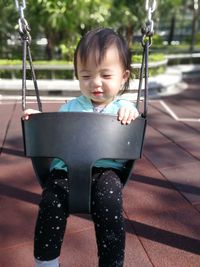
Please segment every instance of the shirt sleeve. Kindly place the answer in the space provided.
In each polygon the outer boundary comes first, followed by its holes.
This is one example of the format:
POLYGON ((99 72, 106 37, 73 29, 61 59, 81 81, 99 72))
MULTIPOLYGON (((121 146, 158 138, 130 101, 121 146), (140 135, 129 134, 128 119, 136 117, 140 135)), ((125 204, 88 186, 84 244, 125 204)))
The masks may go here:
POLYGON ((59 108, 59 112, 64 112, 77 111, 79 109, 78 104, 76 99, 73 99, 68 102, 60 106, 62 107, 59 108))
POLYGON ((61 106, 58 111, 61 112, 68 112, 69 110, 69 103, 66 103, 62 105, 61 106))
POLYGON ((118 108, 125 107, 127 107, 131 109, 135 112, 139 113, 137 108, 136 107, 135 103, 128 101, 130 100, 123 99, 119 99, 117 102, 118 108))

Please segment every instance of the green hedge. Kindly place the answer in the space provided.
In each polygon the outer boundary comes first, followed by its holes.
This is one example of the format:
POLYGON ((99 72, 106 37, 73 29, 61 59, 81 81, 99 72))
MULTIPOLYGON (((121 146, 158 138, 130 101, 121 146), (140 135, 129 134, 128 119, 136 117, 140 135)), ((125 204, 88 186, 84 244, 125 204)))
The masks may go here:
MULTIPOLYGON (((53 79, 51 78, 60 79, 73 79, 74 73, 74 71, 72 70, 35 70, 37 79, 53 79)), ((19 60, 8 60, 2 59, 4 60, 0 60, 0 66, 19 66, 20 70, 3 70, 5 69, 0 70, 0 78, 16 78, 20 79, 22 77, 22 73, 21 68, 22 62, 19 60)), ((36 65, 59 65, 72 64, 72 62, 61 61, 55 60, 50 61, 46 61, 42 60, 44 61, 34 61, 33 64, 36 65)), ((150 62, 154 62, 163 61, 166 57, 162 54, 151 54, 153 55, 149 55, 149 60, 150 62)), ((149 72, 150 76, 162 73, 165 71, 165 66, 154 68, 149 68, 149 72)), ((132 58, 132 62, 135 63, 141 63, 142 59, 142 55, 133 55, 132 58)), ((139 69, 134 69, 133 72, 133 78, 137 78, 139 75, 139 69)), ((27 70, 27 79, 31 79, 31 75, 30 70, 27 70)))

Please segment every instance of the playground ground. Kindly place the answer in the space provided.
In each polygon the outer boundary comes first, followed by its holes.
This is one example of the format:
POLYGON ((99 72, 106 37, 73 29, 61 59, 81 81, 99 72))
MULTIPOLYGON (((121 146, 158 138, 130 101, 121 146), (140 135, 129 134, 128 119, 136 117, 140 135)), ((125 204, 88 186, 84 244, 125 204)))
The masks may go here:
MULTIPOLYGON (((152 99, 149 103, 149 118, 142 159, 137 161, 134 172, 128 184, 124 189, 124 213, 126 224, 126 250, 125 267, 200 267, 200 261, 200 84, 200 77, 191 77, 185 80, 187 88, 178 94, 152 99)), ((41 189, 35 177, 30 160, 24 157, 20 120, 21 112, 21 104, 16 100, 5 100, 0 103, 0 241, 0 267, 33 267, 33 242, 34 226, 40 198, 41 189)), ((93 225, 89 216, 77 215, 69 218, 61 256, 61 267, 97 267, 97 253, 93 225)), ((60 105, 60 101, 51 103, 47 101, 43 105, 44 111, 56 111, 60 105)), ((30 103, 30 108, 35 105, 30 103)))

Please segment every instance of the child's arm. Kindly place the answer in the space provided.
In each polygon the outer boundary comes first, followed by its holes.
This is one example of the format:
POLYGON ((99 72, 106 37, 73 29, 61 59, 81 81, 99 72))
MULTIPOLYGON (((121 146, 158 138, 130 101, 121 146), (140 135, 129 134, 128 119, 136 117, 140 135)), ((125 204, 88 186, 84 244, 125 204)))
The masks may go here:
POLYGON ((128 107, 121 107, 118 112, 118 120, 123 124, 129 124, 139 116, 139 113, 135 107, 135 109, 128 107))
POLYGON ((28 120, 30 115, 33 114, 40 113, 40 111, 33 109, 27 109, 23 112, 22 119, 24 120, 28 120))

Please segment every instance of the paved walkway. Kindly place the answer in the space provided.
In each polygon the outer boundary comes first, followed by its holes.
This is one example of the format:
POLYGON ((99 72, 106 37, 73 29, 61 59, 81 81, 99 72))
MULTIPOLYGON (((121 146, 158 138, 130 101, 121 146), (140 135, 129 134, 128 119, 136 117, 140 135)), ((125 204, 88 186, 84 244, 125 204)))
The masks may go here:
MULTIPOLYGON (((187 79, 188 89, 179 94, 150 101, 149 108, 149 118, 144 151, 142 159, 137 161, 133 176, 124 190, 124 214, 126 221, 126 254, 125 267, 200 267, 200 143, 199 139, 200 133, 200 78, 187 79)), ((33 267, 32 255, 34 226, 41 190, 37 182, 29 159, 24 158, 20 121, 21 107, 17 101, 7 102, 3 101, 0 105, 0 225, 0 267, 33 267)), ((61 256, 62 267, 97 267, 96 249, 93 225, 89 216, 70 216, 61 256)), ((43 105, 45 111, 56 111, 60 103, 47 103, 43 105)))

